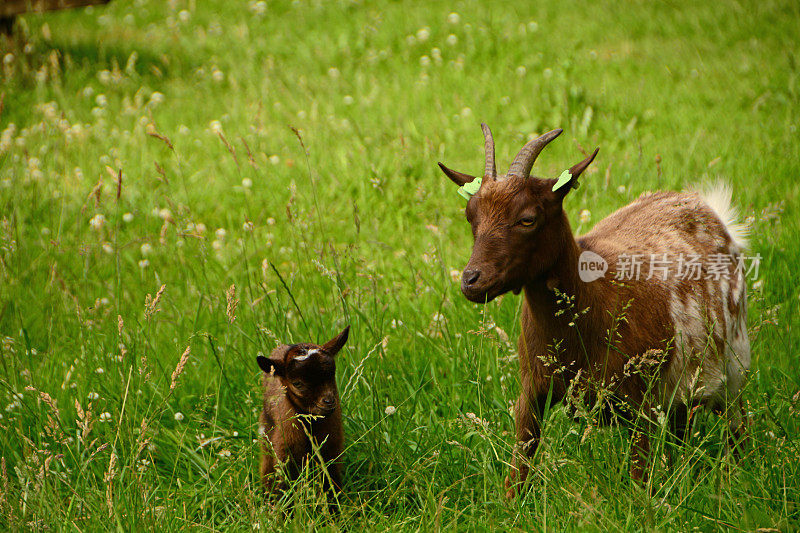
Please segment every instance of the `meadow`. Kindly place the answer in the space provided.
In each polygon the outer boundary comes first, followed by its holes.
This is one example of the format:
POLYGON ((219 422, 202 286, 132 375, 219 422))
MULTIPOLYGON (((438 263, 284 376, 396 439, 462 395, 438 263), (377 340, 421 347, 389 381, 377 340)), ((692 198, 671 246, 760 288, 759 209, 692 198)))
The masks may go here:
POLYGON ((377 530, 786 531, 800 529, 800 329, 799 248, 800 6, 786 1, 696 3, 634 2, 441 2, 113 0, 109 6, 21 17, 12 35, 0 37, 0 529, 5 531, 84 530, 377 530), (555 177, 598 145, 601 153, 564 204, 577 234, 649 189, 681 189, 723 178, 733 187, 735 204, 752 225, 751 252, 762 256, 758 278, 750 281, 749 326, 754 361, 745 393, 751 436, 738 462, 726 454, 724 421, 700 412, 688 444, 675 447, 662 437, 647 488, 629 480, 629 440, 624 429, 599 427, 593 412, 550 411, 528 490, 511 502, 502 488, 514 439, 510 406, 519 389, 516 343, 521 298, 508 294, 484 306, 470 304, 459 290, 460 271, 469 256, 472 238, 463 214, 464 201, 435 163, 475 174, 483 169, 481 121, 493 127, 501 172, 530 136, 561 126, 566 132, 539 157, 534 174, 555 177), (318 479, 301 479, 277 505, 263 503, 258 476, 259 353, 268 354, 278 342, 325 341, 350 323, 350 340, 337 361, 344 413, 346 485, 338 515, 330 516, 317 495, 318 479))

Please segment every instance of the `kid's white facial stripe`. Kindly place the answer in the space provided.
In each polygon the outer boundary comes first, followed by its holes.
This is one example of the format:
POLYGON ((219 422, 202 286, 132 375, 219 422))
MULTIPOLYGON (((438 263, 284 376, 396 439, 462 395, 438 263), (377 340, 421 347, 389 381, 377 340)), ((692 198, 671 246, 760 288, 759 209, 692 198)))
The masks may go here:
POLYGON ((295 358, 295 361, 302 361, 306 360, 313 355, 319 353, 319 349, 311 349, 305 354, 301 356, 295 358))

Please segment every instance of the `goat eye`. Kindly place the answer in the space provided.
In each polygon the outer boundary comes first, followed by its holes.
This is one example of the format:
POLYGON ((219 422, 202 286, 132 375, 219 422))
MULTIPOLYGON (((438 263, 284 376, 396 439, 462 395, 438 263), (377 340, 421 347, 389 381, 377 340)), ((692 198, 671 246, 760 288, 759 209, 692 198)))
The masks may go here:
POLYGON ((293 381, 292 384, 292 386, 298 389, 303 389, 304 387, 304 383, 301 381, 293 381))
POLYGON ((523 217, 519 222, 520 225, 528 227, 534 225, 535 221, 535 218, 531 217, 523 217))

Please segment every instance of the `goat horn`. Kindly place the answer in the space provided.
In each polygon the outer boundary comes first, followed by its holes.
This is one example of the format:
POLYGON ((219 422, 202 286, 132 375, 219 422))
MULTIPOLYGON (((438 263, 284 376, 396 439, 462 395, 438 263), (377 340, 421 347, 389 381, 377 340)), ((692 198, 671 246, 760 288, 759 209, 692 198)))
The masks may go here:
POLYGON ((509 168, 507 174, 525 178, 529 177, 533 165, 537 157, 547 144, 560 135, 564 131, 561 129, 555 129, 529 142, 522 148, 509 168))
POLYGON ((485 139, 485 177, 495 179, 497 176, 495 160, 495 147, 492 133, 488 125, 482 122, 481 126, 485 139))

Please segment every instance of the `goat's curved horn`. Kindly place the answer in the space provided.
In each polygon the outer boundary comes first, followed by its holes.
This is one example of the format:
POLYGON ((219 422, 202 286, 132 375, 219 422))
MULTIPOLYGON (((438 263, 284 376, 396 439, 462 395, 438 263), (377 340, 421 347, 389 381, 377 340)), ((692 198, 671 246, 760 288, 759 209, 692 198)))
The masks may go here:
POLYGON ((529 177, 533 165, 537 157, 547 144, 560 135, 564 131, 560 128, 551 131, 529 142, 522 148, 509 168, 507 174, 525 178, 529 177))
POLYGON ((495 147, 492 133, 488 125, 482 122, 481 126, 485 139, 485 177, 495 179, 497 176, 495 160, 495 147))

